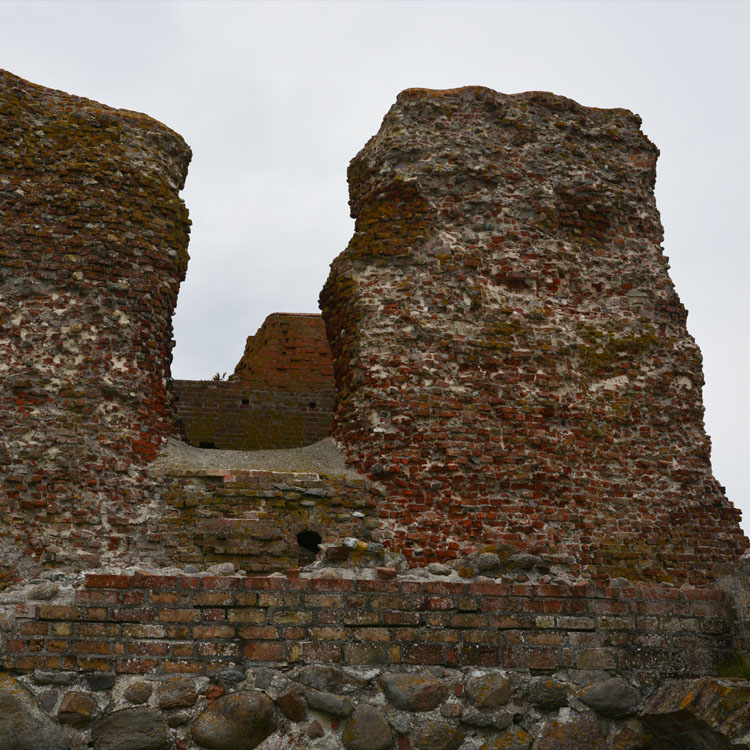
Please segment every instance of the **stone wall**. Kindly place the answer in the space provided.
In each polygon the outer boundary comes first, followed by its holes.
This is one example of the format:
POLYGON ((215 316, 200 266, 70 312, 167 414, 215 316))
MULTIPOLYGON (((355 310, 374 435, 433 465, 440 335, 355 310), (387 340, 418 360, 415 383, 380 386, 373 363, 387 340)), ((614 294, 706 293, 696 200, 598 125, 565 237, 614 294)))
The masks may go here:
POLYGON ((0 585, 42 565, 95 566, 103 556, 121 551, 152 500, 152 484, 142 468, 154 458, 173 427, 169 388, 172 336, 171 318, 187 263, 188 217, 178 194, 183 185, 191 152, 180 136, 151 118, 34 85, 0 70, 0 320, 0 514, 0 585))
POLYGON ((346 250, 335 259, 320 301, 335 361, 337 400, 334 434, 356 467, 376 478, 388 491, 381 508, 384 541, 417 564, 454 557, 489 543, 570 554, 594 578, 622 576, 635 580, 707 583, 749 544, 739 526, 739 516, 710 472, 710 443, 703 427, 701 354, 685 327, 686 313, 673 287, 661 246, 663 234, 653 196, 657 150, 639 129, 640 118, 625 110, 585 108, 566 98, 538 92, 506 96, 478 86, 445 91, 411 89, 401 93, 378 131, 349 166, 350 203, 356 231, 346 250))
MULTIPOLYGON (((263 748, 345 747, 349 750, 441 750, 506 748, 551 750, 724 747, 750 729, 746 716, 725 719, 748 698, 750 682, 699 678, 712 672, 727 645, 729 600, 723 591, 646 586, 534 585, 376 578, 197 576, 135 573, 49 578, 0 596, 3 667, 17 676, 0 675, 0 706, 18 715, 11 740, 25 748, 124 748, 128 750, 256 747, 265 737, 263 748), (684 678, 661 688, 667 677, 684 678)), ((9 748, 8 724, 0 718, 0 747, 9 748)))
POLYGON ((198 447, 237 450, 258 450, 291 448, 309 445, 330 435, 334 401, 334 388, 295 391, 265 390, 254 389, 241 381, 209 381, 175 380, 173 384, 180 433, 189 444, 198 447))
POLYGON ((172 468, 167 471, 163 511, 150 525, 146 546, 138 557, 153 564, 208 567, 220 563, 233 563, 237 568, 253 573, 284 571, 313 562, 316 552, 300 544, 299 535, 312 533, 320 544, 331 544, 346 536, 369 540, 378 524, 376 510, 379 494, 368 480, 306 472, 257 470, 237 471, 185 469, 172 468))

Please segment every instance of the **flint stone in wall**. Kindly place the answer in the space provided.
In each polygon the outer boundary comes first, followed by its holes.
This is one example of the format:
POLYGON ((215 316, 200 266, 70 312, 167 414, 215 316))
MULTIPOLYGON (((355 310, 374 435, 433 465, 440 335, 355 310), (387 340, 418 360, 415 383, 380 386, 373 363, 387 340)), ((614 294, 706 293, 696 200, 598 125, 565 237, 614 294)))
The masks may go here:
POLYGON ((124 698, 128 701, 135 704, 142 704, 148 701, 153 691, 153 687, 148 682, 134 682, 126 688, 123 694, 124 698))
POLYGON ((274 701, 288 719, 297 722, 304 720, 307 713, 305 700, 297 690, 293 690, 277 697, 274 701))
POLYGON ((89 688, 94 691, 110 690, 115 684, 115 677, 113 674, 105 673, 87 673, 84 677, 89 688))
POLYGON ((558 681, 549 677, 540 677, 532 679, 526 694, 527 700, 533 705, 548 711, 555 710, 568 705, 568 696, 566 687, 558 681))
POLYGON ((414 731, 412 743, 414 750, 456 750, 461 746, 465 735, 459 727, 444 721, 436 720, 423 724, 414 731))
POLYGON ((209 705, 196 719, 191 730, 192 739, 200 746, 214 750, 252 750, 276 730, 277 724, 272 703, 268 697, 257 691, 244 691, 233 694, 222 696, 209 705))
POLYGON ((538 745, 538 750, 606 750, 606 743, 602 727, 599 720, 593 713, 577 714, 568 709, 562 709, 558 718, 547 723, 538 745))
POLYGON ((87 693, 73 691, 66 694, 63 698, 58 714, 58 720, 63 724, 67 724, 76 728, 83 728, 89 724, 96 710, 96 703, 92 696, 87 693))
POLYGON ((316 690, 324 692, 338 692, 345 681, 345 677, 340 669, 331 666, 319 665, 310 665, 301 668, 297 675, 297 680, 301 683, 316 690))
POLYGON ((510 698, 511 688, 510 680, 502 674, 495 672, 471 673, 466 680, 464 687, 466 696, 473 705, 479 708, 496 708, 506 704, 510 698))
POLYGON ((595 683, 586 687, 578 693, 578 698, 585 704, 603 716, 615 719, 634 715, 641 698, 639 692, 624 679, 618 677, 614 677, 607 680, 595 683))
POLYGON ((746 737, 750 732, 750 681, 739 679, 723 679, 706 677, 696 680, 678 680, 663 686, 641 711, 641 719, 648 730, 658 739, 671 742, 674 747, 690 749, 694 747, 728 748, 733 743, 744 740, 742 747, 748 746, 746 737), (704 744, 696 744, 698 737, 704 744))
POLYGON ((0 750, 68 750, 69 743, 59 725, 57 724, 39 709, 31 693, 16 679, 6 674, 0 674, 0 750))
POLYGON ((471 726, 482 727, 493 727, 497 729, 505 729, 513 723, 514 714, 509 711, 485 711, 472 708, 465 708, 461 711, 460 720, 461 722, 471 726))
POLYGON ((611 750, 647 750, 652 747, 650 735, 644 729, 641 723, 637 720, 633 720, 626 725, 617 729, 611 740, 611 750))
POLYGON ((305 697, 309 706, 314 709, 339 717, 346 717, 352 714, 353 707, 353 703, 350 697, 341 697, 334 694, 310 689, 305 692, 305 697))
POLYGON ((521 727, 514 727, 501 734, 486 738, 481 743, 478 750, 528 750, 531 746, 534 738, 521 727))
POLYGON ((356 709, 347 724, 342 734, 342 741, 347 750, 385 750, 391 746, 392 736, 390 728, 382 713, 376 708, 368 704, 360 704, 356 709))
POLYGON ((108 715, 92 730, 92 737, 96 750, 167 750, 170 746, 168 730, 162 715, 158 710, 138 707, 119 710, 108 715))
POLYGON ((394 673, 386 673, 381 678, 381 686, 388 700, 398 709, 417 712, 433 710, 445 700, 448 690, 446 685, 438 679, 431 676, 394 673))
POLYGON ((175 677, 162 682, 159 688, 158 699, 159 707, 164 710, 183 707, 189 707, 194 705, 197 699, 197 695, 194 681, 188 677, 175 677))

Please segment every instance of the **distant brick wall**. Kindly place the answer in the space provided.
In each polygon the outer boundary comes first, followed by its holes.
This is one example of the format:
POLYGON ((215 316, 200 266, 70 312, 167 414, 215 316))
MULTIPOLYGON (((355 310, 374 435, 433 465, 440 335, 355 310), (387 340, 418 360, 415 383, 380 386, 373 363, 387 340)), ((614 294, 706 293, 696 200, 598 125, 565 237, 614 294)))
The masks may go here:
POLYGON ((321 315, 275 313, 269 315, 255 335, 248 337, 245 352, 228 382, 175 380, 176 411, 184 437, 193 446, 240 450, 277 449, 306 446, 330 435, 335 395, 332 360, 321 315))
POLYGON ((593 585, 544 585, 329 579, 89 574, 71 604, 26 604, 15 607, 16 631, 7 637, 1 663, 6 670, 58 669, 121 673, 206 673, 218 668, 266 663, 323 663, 347 665, 415 665, 504 667, 548 674, 560 669, 613 670, 651 685, 655 679, 709 675, 731 647, 729 596, 717 589, 689 590, 643 586, 616 588, 593 585))
POLYGON ((187 442, 196 447, 214 447, 218 449, 250 450, 292 448, 309 445, 330 435, 335 393, 333 388, 301 391, 259 390, 241 381, 205 381, 175 380, 173 387, 175 398, 175 409, 179 425, 187 442))

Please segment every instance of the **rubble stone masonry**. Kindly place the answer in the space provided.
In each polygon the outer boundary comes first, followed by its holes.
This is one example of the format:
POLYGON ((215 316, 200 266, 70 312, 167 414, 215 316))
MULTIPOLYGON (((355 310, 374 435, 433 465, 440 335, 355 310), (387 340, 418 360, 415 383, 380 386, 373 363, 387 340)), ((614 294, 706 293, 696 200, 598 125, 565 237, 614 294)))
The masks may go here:
POLYGON ((747 546, 736 511, 711 473, 710 443, 703 426, 701 355, 686 327, 687 314, 674 289, 661 246, 663 234, 653 195, 657 149, 640 130, 640 118, 624 109, 593 109, 545 92, 503 95, 479 86, 443 91, 412 89, 402 92, 378 131, 349 167, 350 203, 356 231, 346 250, 334 262, 320 301, 334 357, 338 399, 334 434, 356 466, 388 488, 381 510, 384 540, 417 564, 454 557, 486 544, 508 544, 532 552, 568 553, 586 574, 599 578, 620 575, 636 580, 705 583, 747 546))
POLYGON ((0 580, 35 563, 96 565, 102 554, 124 551, 132 524, 139 523, 154 494, 142 468, 154 458, 173 427, 169 391, 172 338, 171 318, 187 263, 188 217, 179 195, 192 153, 179 135, 143 114, 119 110, 30 83, 0 70, 0 402, 0 580))

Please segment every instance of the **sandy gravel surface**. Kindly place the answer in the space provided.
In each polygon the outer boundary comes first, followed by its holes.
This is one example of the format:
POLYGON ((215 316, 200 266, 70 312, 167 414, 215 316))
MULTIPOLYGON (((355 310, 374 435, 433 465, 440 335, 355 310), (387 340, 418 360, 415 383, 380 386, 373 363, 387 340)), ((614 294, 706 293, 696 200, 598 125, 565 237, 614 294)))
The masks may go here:
POLYGON ((152 465, 156 468, 175 468, 197 470, 263 470, 293 472, 313 472, 319 474, 346 476, 353 479, 362 478, 357 472, 347 468, 343 453, 337 449, 332 439, 327 438, 302 448, 275 450, 244 451, 195 448, 178 440, 170 438, 160 456, 152 465))

